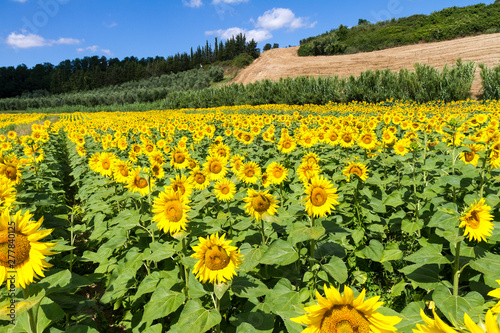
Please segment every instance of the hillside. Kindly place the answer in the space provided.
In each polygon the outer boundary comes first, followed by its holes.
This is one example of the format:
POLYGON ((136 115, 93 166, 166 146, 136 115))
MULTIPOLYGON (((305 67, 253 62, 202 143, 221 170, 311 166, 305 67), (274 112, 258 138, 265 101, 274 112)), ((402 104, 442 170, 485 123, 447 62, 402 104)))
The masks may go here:
MULTIPOLYGON (((489 67, 498 66, 500 59, 500 33, 495 33, 457 39, 449 41, 411 45, 370 52, 345 55, 299 57, 297 53, 298 47, 274 49, 263 52, 251 65, 243 69, 231 82, 236 83, 241 83, 245 84, 267 79, 274 81, 287 77, 310 76, 332 76, 347 77, 351 75, 358 76, 362 71, 388 68, 396 72, 402 68, 413 69, 413 65, 417 62, 441 69, 446 65, 453 65, 459 57, 464 61, 473 61, 477 64, 482 63, 489 67)), ((478 96, 481 92, 481 83, 479 75, 479 69, 477 66, 475 79, 472 88, 472 96, 478 96)))

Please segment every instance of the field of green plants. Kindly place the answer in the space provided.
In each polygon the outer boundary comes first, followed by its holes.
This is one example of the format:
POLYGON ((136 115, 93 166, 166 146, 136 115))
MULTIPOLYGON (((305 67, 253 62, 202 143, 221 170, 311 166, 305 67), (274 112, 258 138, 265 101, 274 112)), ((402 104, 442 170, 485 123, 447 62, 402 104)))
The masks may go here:
POLYGON ((49 114, 0 114, 0 203, 2 210, 0 217, 0 324, 5 332, 459 332, 497 332, 500 291, 500 162, 499 101, 476 101, 417 103, 390 100, 384 103, 330 103, 321 106, 269 105, 150 111, 49 114))

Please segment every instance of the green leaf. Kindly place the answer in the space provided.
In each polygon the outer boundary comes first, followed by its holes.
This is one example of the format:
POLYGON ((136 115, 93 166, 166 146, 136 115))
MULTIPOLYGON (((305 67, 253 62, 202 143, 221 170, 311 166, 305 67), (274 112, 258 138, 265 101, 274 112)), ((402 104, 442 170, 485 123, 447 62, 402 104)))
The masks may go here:
POLYGON ((314 226, 312 227, 306 224, 300 223, 293 223, 292 226, 292 230, 290 231, 289 238, 293 244, 313 239, 316 240, 320 238, 325 232, 325 228, 322 226, 314 226))
POLYGON ((231 323, 237 327, 236 332, 239 333, 267 332, 272 332, 274 328, 274 317, 272 314, 266 313, 262 311, 252 311, 238 314, 237 319, 231 323))
POLYGON ((297 252, 293 246, 290 243, 280 239, 278 239, 272 243, 262 257, 260 261, 262 264, 275 265, 273 264, 284 266, 292 263, 298 260, 299 257, 297 252))
POLYGON ((451 260, 445 257, 442 253, 442 244, 429 244, 421 248, 416 252, 406 257, 405 259, 414 263, 417 263, 421 265, 426 264, 448 264, 452 262, 451 260))
POLYGON ((269 289, 267 288, 265 284, 258 279, 256 279, 249 275, 242 274, 233 278, 231 286, 231 290, 239 297, 250 298, 263 296, 269 293, 269 289))
POLYGON ((397 243, 391 243, 393 244, 388 244, 384 250, 380 262, 386 262, 394 260, 398 260, 402 258, 403 257, 403 253, 399 248, 399 247, 397 243))
POLYGON ((40 302, 40 307, 38 311, 37 326, 37 332, 43 332, 50 324, 55 322, 64 317, 65 313, 60 307, 60 306, 55 303, 49 298, 45 298, 40 302))
POLYGON ((162 318, 167 316, 178 309, 185 301, 185 297, 184 293, 171 290, 163 286, 161 286, 154 291, 150 300, 146 304, 144 308, 144 314, 142 318, 142 321, 146 322, 148 327, 155 319, 162 318))
POLYGON ((157 262, 171 257, 176 253, 174 249, 174 247, 172 243, 168 242, 163 243, 155 242, 156 243, 151 243, 149 246, 149 253, 147 249, 146 251, 145 249, 145 255, 144 260, 153 261, 157 262))
POLYGON ((405 274, 407 278, 411 280, 414 286, 418 286, 425 289, 431 289, 437 287, 441 282, 439 275, 441 268, 436 264, 420 265, 422 264, 412 264, 414 265, 409 265, 399 270, 401 272, 405 274))
POLYGON ((384 205, 389 206, 396 207, 405 204, 405 202, 402 198, 402 196, 400 192, 394 191, 396 192, 393 192, 384 199, 383 202, 384 205))
POLYGON ((179 319, 177 323, 171 327, 170 332, 175 333, 198 332, 205 332, 220 323, 221 319, 221 315, 215 310, 206 310, 201 304, 200 300, 191 300, 186 303, 180 315, 179 319))
POLYGON ((243 260, 241 265, 239 266, 242 272, 248 272, 250 271, 259 264, 260 260, 267 249, 267 246, 263 246, 253 247, 248 243, 244 243, 244 244, 240 246, 240 252, 243 256, 243 260))
POLYGON ((384 250, 383 245, 377 240, 373 239, 369 241, 369 246, 364 247, 360 252, 367 258, 372 260, 378 262, 382 259, 383 251, 384 250))
POLYGON ((399 315, 403 319, 396 326, 397 330, 403 333, 413 333, 413 329, 415 329, 417 323, 422 323, 423 321, 420 314, 420 309, 425 309, 425 303, 421 302, 413 302, 407 305, 399 315))
POLYGON ((348 275, 348 271, 346 266, 343 260, 342 259, 335 256, 332 256, 331 260, 326 264, 321 266, 322 269, 338 282, 340 283, 344 283, 347 279, 348 275))
POLYGON ((409 234, 413 234, 421 229, 423 229, 422 228, 424 224, 423 220, 419 219, 416 221, 412 221, 407 219, 403 219, 401 223, 401 230, 409 234))
POLYGON ((214 288, 214 293, 219 300, 222 299, 222 298, 229 287, 229 284, 227 283, 215 283, 213 284, 214 288))
MULTIPOLYGON (((478 259, 470 262, 470 267, 475 270, 482 273, 486 276, 489 276, 498 278, 500 275, 500 255, 495 254, 488 252, 484 256, 478 259)), ((495 283, 495 284, 489 286, 496 288, 499 285, 495 283)), ((485 278, 485 282, 487 282, 486 280, 485 278)))
POLYGON ((71 293, 69 294, 76 292, 80 287, 91 285, 92 281, 75 273, 73 273, 68 270, 64 270, 53 274, 45 278, 38 283, 42 286, 47 290, 47 295, 58 292, 71 293))
POLYGON ((99 331, 89 326, 83 325, 74 325, 76 326, 71 326, 66 330, 63 332, 68 333, 99 333, 99 331))
POLYGON ((447 287, 440 285, 433 291, 432 298, 436 305, 445 316, 453 323, 463 322, 464 314, 467 313, 472 318, 482 313, 482 307, 484 303, 484 298, 477 292, 471 292, 463 297, 459 296, 453 296, 447 287))
POLYGON ((351 234, 351 236, 356 244, 357 244, 363 239, 364 235, 364 230, 360 229, 356 229, 358 230, 354 230, 351 234))
POLYGON ((266 295, 265 303, 269 305, 273 312, 276 313, 276 311, 292 311, 301 304, 299 294, 297 291, 294 291, 291 282, 285 278, 280 279, 271 292, 266 295))

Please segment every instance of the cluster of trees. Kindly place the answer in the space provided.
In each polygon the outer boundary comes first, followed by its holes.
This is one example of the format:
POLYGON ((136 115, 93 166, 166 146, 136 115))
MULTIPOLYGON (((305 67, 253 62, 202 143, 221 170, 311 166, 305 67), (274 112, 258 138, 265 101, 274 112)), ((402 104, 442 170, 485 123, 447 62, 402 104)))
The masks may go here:
POLYGON ((494 67, 490 69, 482 64, 480 64, 481 71, 480 73, 483 93, 482 98, 492 100, 500 100, 500 65, 494 67))
POLYGON ((174 74, 169 74, 158 77, 152 77, 138 81, 131 81, 118 85, 110 86, 87 91, 48 95, 46 96, 29 96, 29 94, 22 97, 18 97, 0 99, 0 110, 22 110, 44 108, 52 108, 74 106, 81 106, 90 107, 116 105, 122 105, 138 103, 149 103, 164 99, 171 93, 175 91, 195 91, 209 87, 211 83, 223 80, 223 68, 211 64, 208 70, 200 69, 200 68, 174 74))
POLYGON ((429 42, 448 40, 483 33, 493 33, 500 32, 500 2, 488 5, 480 4, 464 7, 452 7, 441 10, 428 15, 414 15, 409 17, 389 20, 372 24, 366 20, 360 19, 357 26, 349 28, 343 25, 338 28, 317 36, 301 40, 298 53, 302 56, 346 54, 361 52, 367 52, 404 45, 414 44, 422 41, 429 42))
POLYGON ((216 62, 230 60, 241 55, 252 60, 258 57, 260 52, 254 40, 248 41, 242 33, 223 42, 215 40, 215 44, 213 48, 207 41, 205 47, 198 46, 195 50, 191 49, 190 53, 175 54, 166 58, 158 56, 139 59, 135 57, 127 57, 122 60, 115 58, 110 58, 94 56, 61 61, 57 66, 48 63, 38 64, 32 68, 28 68, 23 64, 16 67, 0 67, 0 98, 5 98, 26 95, 34 97, 41 97, 49 95, 79 91, 83 91, 121 84, 126 82, 160 76, 165 74, 178 73, 216 62))

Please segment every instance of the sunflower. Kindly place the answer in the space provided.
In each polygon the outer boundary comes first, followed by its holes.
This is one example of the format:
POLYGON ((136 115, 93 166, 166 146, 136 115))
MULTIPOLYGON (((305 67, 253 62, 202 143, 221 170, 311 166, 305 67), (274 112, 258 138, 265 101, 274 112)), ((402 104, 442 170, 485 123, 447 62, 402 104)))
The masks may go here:
POLYGON ((220 284, 231 280, 236 274, 236 269, 238 269, 242 262, 242 256, 238 247, 230 246, 231 240, 225 240, 225 233, 219 239, 218 234, 208 236, 206 239, 199 237, 200 244, 192 247, 192 249, 196 252, 190 256, 198 260, 194 267, 193 272, 199 280, 203 283, 207 282, 220 284))
POLYGON ((181 195, 180 192, 177 192, 172 189, 168 189, 158 195, 160 196, 155 199, 152 211, 155 215, 153 217, 153 221, 158 223, 158 228, 166 233, 168 232, 172 235, 182 230, 186 230, 186 226, 189 221, 187 219, 187 212, 191 209, 188 205, 189 201, 187 197, 181 195))
POLYGON ((190 172, 189 181, 192 184, 195 189, 202 190, 209 186, 210 181, 207 174, 205 170, 200 170, 199 168, 195 168, 190 172))
POLYGON ((188 197, 191 195, 193 186, 186 175, 176 175, 175 178, 170 178, 171 184, 167 189, 171 189, 176 192, 178 191, 183 196, 188 197))
POLYGON ((413 329, 413 333, 458 333, 455 329, 447 325, 435 312, 434 307, 432 310, 434 319, 429 318, 421 308, 420 311, 420 315, 426 325, 420 324, 416 324, 416 329, 413 329))
POLYGON ((406 139, 401 139, 397 141, 396 142, 393 146, 393 147, 395 154, 403 156, 407 154, 409 151, 408 147, 410 142, 410 140, 406 139))
POLYGON ((54 247, 57 243, 41 243, 39 240, 49 235, 54 229, 37 230, 42 226, 43 217, 37 222, 30 220, 32 216, 27 210, 23 215, 19 210, 14 216, 10 215, 8 209, 5 209, 0 216, 0 286, 7 278, 7 274, 11 275, 12 271, 15 270, 15 281, 14 283, 16 288, 24 288, 31 283, 37 278, 44 277, 43 271, 52 266, 44 260, 46 256, 55 254, 47 249, 54 247), (14 260, 12 260, 12 250, 9 250, 14 243, 14 260), (11 232, 13 228, 16 232, 11 232))
POLYGON ((204 164, 204 169, 206 172, 210 180, 216 181, 221 179, 225 177, 227 173, 227 167, 226 169, 227 160, 217 156, 208 155, 207 160, 204 164))
POLYGON ((185 148, 180 147, 176 147, 170 152, 171 156, 171 160, 170 165, 177 169, 185 169, 189 164, 189 160, 190 156, 188 150, 185 148))
POLYGON ((360 147, 366 150, 372 150, 376 148, 378 144, 376 135, 373 131, 370 131, 362 133, 357 142, 360 147))
MULTIPOLYGON (((488 295, 489 296, 497 298, 500 298, 500 287, 489 292, 488 295)), ((496 305, 491 308, 491 309, 493 312, 494 313, 500 313, 500 301, 498 301, 496 305)), ((500 284, 500 280, 496 280, 497 283, 500 284)))
POLYGON ((137 167, 137 168, 130 171, 130 175, 128 179, 128 184, 125 186, 132 192, 139 192, 140 195, 143 196, 149 193, 150 187, 152 189, 155 181, 154 178, 148 177, 147 174, 148 170, 144 169, 141 169, 141 167, 137 167), (149 178, 149 182, 152 184, 147 183, 149 178))
POLYGON ((113 178, 119 183, 128 183, 129 174, 130 170, 131 164, 129 161, 125 161, 119 160, 117 159, 113 165, 113 178))
POLYGON ((350 176, 354 174, 355 175, 359 177, 362 181, 366 181, 366 180, 368 176, 368 172, 367 168, 364 164, 360 163, 352 162, 349 165, 344 168, 343 173, 346 177, 346 179, 349 183, 350 179, 350 176))
POLYGON ((302 157, 302 164, 319 164, 320 158, 318 158, 317 154, 313 153, 314 152, 309 152, 302 157))
POLYGON ((472 151, 465 151, 460 153, 459 155, 459 159, 467 164, 471 164, 475 166, 477 166, 478 161, 480 156, 475 151, 471 150, 472 151))
POLYGON ((268 177, 268 179, 270 183, 279 185, 280 184, 285 180, 287 179, 288 169, 279 163, 275 162, 272 162, 266 169, 266 173, 268 177))
POLYGON ((95 171, 106 177, 111 177, 113 173, 113 164, 116 159, 116 156, 111 153, 103 152, 98 155, 98 161, 95 166, 95 171))
POLYGON ((311 179, 311 183, 306 186, 305 192, 307 196, 304 200, 305 202, 306 210, 309 216, 320 217, 324 216, 331 211, 332 208, 335 209, 333 206, 339 204, 337 201, 338 197, 337 190, 327 179, 321 176, 316 176, 311 179))
POLYGON ((298 168, 297 171, 299 178, 303 183, 307 183, 315 176, 319 175, 321 172, 319 165, 315 164, 306 164, 302 163, 298 168))
POLYGON ((0 208, 2 209, 10 207, 13 202, 15 202, 16 198, 16 190, 14 186, 14 183, 9 180, 6 178, 0 178, 0 208))
POLYGON ((231 180, 227 178, 224 178, 220 180, 214 185, 214 192, 217 198, 218 199, 222 201, 227 201, 231 200, 236 192, 236 186, 231 180))
POLYGON ((297 144, 293 138, 288 135, 282 135, 278 143, 278 149, 282 152, 286 154, 291 152, 296 148, 297 144))
POLYGON ((352 147, 355 144, 356 140, 356 134, 353 129, 347 128, 341 133, 341 134, 338 139, 339 144, 343 147, 346 148, 352 147))
POLYGON ((252 189, 248 189, 247 194, 248 196, 244 198, 244 202, 246 202, 245 209, 246 207, 246 212, 258 221, 265 215, 272 215, 276 214, 277 210, 277 201, 273 195, 268 193, 268 190, 264 191, 256 191, 252 189))
POLYGON ((245 163, 241 166, 239 171, 237 175, 244 183, 249 184, 255 184, 259 178, 262 172, 260 166, 259 168, 258 164, 252 161, 250 161, 245 163))
POLYGON ((480 241, 486 241, 486 236, 491 236, 491 232, 493 228, 494 224, 491 222, 493 218, 492 214, 490 213, 491 207, 485 204, 484 198, 480 198, 479 202, 475 201, 473 205, 472 205, 464 212, 460 218, 461 222, 459 226, 461 228, 465 228, 464 232, 464 236, 468 236, 469 241, 475 240, 480 241))
POLYGON ((401 318, 394 316, 386 316, 381 314, 376 311, 384 302, 378 302, 379 296, 373 297, 365 301, 365 289, 354 299, 353 291, 345 285, 343 295, 334 287, 329 287, 325 285, 324 287, 326 298, 322 297, 316 290, 316 296, 318 300, 318 304, 305 308, 306 314, 302 316, 290 319, 293 321, 301 324, 308 325, 303 331, 309 333, 318 332, 352 332, 367 333, 371 332, 384 333, 395 332, 397 328, 393 327, 400 322, 401 318))
POLYGON ((18 184, 21 180, 21 175, 20 164, 17 158, 4 158, 3 162, 1 163, 0 164, 0 177, 3 177, 15 183, 13 184, 18 184))
POLYGON ((230 160, 231 162, 231 168, 233 173, 236 174, 238 173, 240 168, 243 164, 243 162, 245 158, 244 156, 237 155, 233 155, 230 160))
POLYGON ((500 332, 500 328, 497 321, 497 315, 495 315, 491 309, 486 312, 484 327, 485 325, 485 330, 481 328, 471 319, 467 313, 464 314, 464 323, 470 333, 496 333, 500 332))

